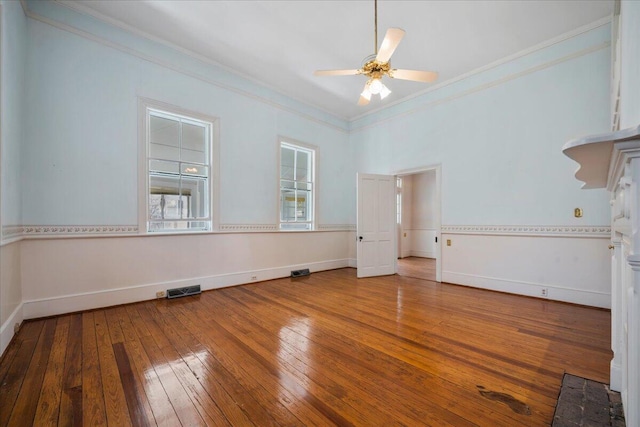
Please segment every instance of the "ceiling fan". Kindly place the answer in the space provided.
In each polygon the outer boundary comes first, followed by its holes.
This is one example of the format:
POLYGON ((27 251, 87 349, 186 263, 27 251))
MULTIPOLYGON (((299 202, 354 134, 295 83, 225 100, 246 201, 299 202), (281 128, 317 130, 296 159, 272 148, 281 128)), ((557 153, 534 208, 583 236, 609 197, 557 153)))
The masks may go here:
POLYGON ((421 82, 432 82, 436 80, 438 76, 438 72, 398 69, 392 69, 389 60, 405 34, 405 31, 399 28, 389 28, 386 33, 379 51, 377 41, 377 0, 374 0, 374 23, 375 53, 365 58, 361 69, 327 70, 318 70, 313 73, 317 76, 333 76, 366 75, 368 79, 360 96, 358 104, 363 106, 369 103, 372 95, 379 94, 381 99, 386 98, 391 92, 382 82, 382 77, 386 75, 391 78, 421 82))

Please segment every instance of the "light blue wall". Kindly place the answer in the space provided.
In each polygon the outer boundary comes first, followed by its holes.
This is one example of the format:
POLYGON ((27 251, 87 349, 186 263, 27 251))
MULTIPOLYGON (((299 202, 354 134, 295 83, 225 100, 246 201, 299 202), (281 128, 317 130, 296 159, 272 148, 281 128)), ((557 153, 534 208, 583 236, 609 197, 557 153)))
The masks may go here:
POLYGON ((1 161, 2 183, 1 193, 2 201, 2 225, 7 226, 21 224, 21 182, 20 178, 21 146, 23 140, 24 110, 25 69, 27 46, 27 20, 19 2, 11 1, 4 1, 0 3, 2 8, 1 39, 2 66, 1 93, 1 110, 0 126, 2 145, 1 161))
POLYGON ((442 163, 443 215, 444 225, 602 225, 608 223, 607 194, 601 190, 581 191, 573 175, 577 165, 562 155, 561 147, 568 139, 608 130, 609 117, 610 27, 605 25, 350 123, 232 74, 154 42, 130 34, 51 2, 28 2, 33 11, 75 28, 72 33, 32 19, 29 24, 26 109, 38 120, 27 126, 22 168, 24 224, 135 224, 137 220, 137 98, 146 97, 221 118, 221 224, 265 224, 277 222, 276 140, 279 135, 319 146, 319 222, 323 224, 355 224, 355 172, 388 173, 442 163), (584 208, 585 217, 577 220, 572 215, 574 207, 584 208))
MULTIPOLYGON (((27 108, 34 122, 27 126, 23 168, 23 207, 25 224, 80 225, 137 224, 138 116, 137 107, 138 97, 148 98, 219 118, 221 143, 220 175, 221 179, 220 222, 230 224, 273 224, 277 222, 278 203, 277 180, 277 137, 284 136, 317 146, 319 150, 319 206, 318 219, 320 224, 345 224, 350 222, 352 203, 335 203, 349 200, 343 182, 352 182, 356 171, 345 151, 348 141, 347 125, 321 111, 317 111, 262 88, 248 92, 255 84, 236 77, 232 81, 227 73, 166 48, 161 49, 133 36, 127 45, 107 45, 107 37, 124 37, 116 28, 99 42, 32 19, 29 29, 27 76, 27 108)), ((48 4, 46 13, 70 13, 66 8, 48 4)), ((86 17, 77 17, 77 25, 85 25, 86 17)), ((98 32, 105 30, 97 23, 92 29, 98 32)))
POLYGON ((358 171, 387 174, 434 164, 442 164, 442 224, 447 225, 607 225, 609 221, 608 196, 604 190, 580 190, 580 183, 573 176, 577 165, 563 155, 561 149, 568 140, 584 135, 608 131, 609 126, 610 26, 606 25, 465 79, 352 123, 351 143, 355 145, 358 171), (579 219, 573 217, 574 207, 584 208, 584 217, 579 219))
POLYGON ((622 60, 621 64, 620 125, 622 129, 640 125, 640 2, 626 0, 621 2, 621 21, 620 25, 621 37, 621 56, 622 60))

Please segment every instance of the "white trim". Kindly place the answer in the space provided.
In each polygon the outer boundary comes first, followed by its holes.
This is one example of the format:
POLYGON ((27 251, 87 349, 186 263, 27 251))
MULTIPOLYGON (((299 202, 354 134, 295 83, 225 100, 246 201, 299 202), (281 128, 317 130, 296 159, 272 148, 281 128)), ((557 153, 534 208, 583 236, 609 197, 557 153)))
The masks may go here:
POLYGON ((611 308, 611 295, 608 293, 570 288, 546 283, 539 283, 511 280, 492 277, 488 277, 448 271, 443 271, 443 282, 515 294, 578 304, 609 309, 611 308), (548 296, 545 298, 540 296, 542 292, 542 287, 548 289, 548 296))
POLYGON ((543 226, 521 225, 445 225, 441 227, 442 234, 482 235, 530 236, 535 237, 568 237, 611 238, 611 226, 543 226))
POLYGON ((358 127, 350 126, 351 133, 376 127, 382 124, 400 117, 411 115, 424 110, 458 99, 507 82, 551 67, 567 61, 587 55, 609 47, 611 42, 604 42, 597 45, 572 53, 560 58, 534 66, 519 72, 508 75, 457 93, 444 98, 434 100, 407 110, 377 120, 373 123, 369 123, 358 127))
POLYGON ((34 300, 24 300, 24 319, 30 319, 123 304, 154 299, 156 292, 174 288, 200 284, 202 291, 281 278, 290 276, 292 270, 308 268, 313 272, 349 267, 351 260, 346 258, 318 262, 292 265, 263 269, 202 277, 197 277, 179 280, 155 283, 91 292, 72 294, 34 300))
POLYGON ((22 324, 24 319, 23 314, 23 303, 21 302, 14 310, 8 318, 0 327, 0 356, 4 353, 14 335, 14 328, 15 324, 22 324))
MULTIPOLYGON (((348 126, 342 127, 327 121, 302 112, 294 108, 288 107, 283 104, 242 89, 238 88, 190 71, 185 68, 178 65, 174 65, 169 62, 153 56, 141 52, 134 49, 109 40, 72 26, 38 14, 29 9, 25 12, 28 17, 35 20, 67 32, 74 34, 102 45, 136 57, 143 60, 223 89, 246 97, 281 110, 294 114, 305 119, 334 129, 344 133, 349 133, 348 126)), ((255 82, 259 85, 303 104, 311 108, 333 116, 338 120, 346 121, 345 119, 336 116, 332 113, 297 99, 292 96, 281 93, 263 83, 255 82)), ((203 61, 208 64, 217 66, 217 64, 197 58, 194 59, 203 61)), ((236 75, 243 78, 246 78, 236 71, 229 71, 236 75)), ((164 43, 164 47, 172 48, 164 43)), ((192 55, 184 54, 192 58, 192 55)), ((227 67, 221 66, 219 67, 224 69, 227 67)), ((63 3, 57 2, 56 3, 63 5, 63 3)))
POLYGON ((414 257, 427 258, 436 258, 436 252, 430 251, 424 251, 410 250, 408 256, 414 257))
POLYGON ((517 59, 547 48, 585 33, 600 27, 606 25, 612 21, 612 17, 610 16, 598 20, 533 46, 510 55, 497 60, 493 62, 432 86, 396 101, 384 105, 350 119, 349 122, 354 122, 368 116, 423 95, 437 90, 463 80, 470 77, 484 72, 517 59))

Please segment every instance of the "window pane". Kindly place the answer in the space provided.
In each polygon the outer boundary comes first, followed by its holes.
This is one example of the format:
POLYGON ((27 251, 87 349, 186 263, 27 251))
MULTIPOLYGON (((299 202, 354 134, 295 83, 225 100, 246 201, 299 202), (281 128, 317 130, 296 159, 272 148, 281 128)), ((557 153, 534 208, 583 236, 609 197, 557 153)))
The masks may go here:
POLYGON ((156 175, 151 174, 149 184, 150 194, 161 194, 180 195, 180 182, 179 177, 156 175))
POLYGON ((199 218, 208 218, 208 207, 206 201, 206 195, 208 190, 207 179, 191 178, 183 176, 181 183, 181 193, 183 197, 184 204, 182 208, 182 218, 190 218, 194 219, 199 218))
POLYGON ((296 207, 295 191, 283 189, 281 191, 281 221, 295 221, 296 207))
POLYGON ((150 118, 150 136, 149 145, 150 151, 149 155, 153 158, 159 158, 171 160, 179 160, 179 133, 180 125, 179 121, 151 115, 150 118))
POLYGON ((203 164, 208 163, 206 159, 206 127, 195 125, 187 123, 182 123, 182 137, 181 160, 185 161, 201 163, 203 164))
POLYGON ((177 162, 156 160, 150 160, 149 169, 150 172, 162 173, 178 175, 179 173, 179 163, 177 162))
POLYGON ((296 185, 298 190, 302 190, 311 191, 312 189, 312 183, 308 182, 297 182, 296 185))
POLYGON ((294 164, 295 150, 285 147, 281 147, 281 178, 286 179, 294 179, 294 164))
POLYGON ((296 193, 296 212, 295 216, 297 221, 311 221, 310 213, 311 191, 302 191, 298 190, 296 193))
POLYGON ((208 177, 208 168, 207 166, 185 163, 181 163, 181 170, 182 174, 192 176, 208 177))
POLYGON ((281 189, 285 189, 294 190, 295 188, 295 182, 293 181, 285 180, 281 180, 281 189))
POLYGON ((309 176, 310 172, 309 170, 310 164, 309 159, 310 161, 310 156, 308 152, 302 151, 297 151, 296 175, 295 179, 298 181, 309 181, 309 176))

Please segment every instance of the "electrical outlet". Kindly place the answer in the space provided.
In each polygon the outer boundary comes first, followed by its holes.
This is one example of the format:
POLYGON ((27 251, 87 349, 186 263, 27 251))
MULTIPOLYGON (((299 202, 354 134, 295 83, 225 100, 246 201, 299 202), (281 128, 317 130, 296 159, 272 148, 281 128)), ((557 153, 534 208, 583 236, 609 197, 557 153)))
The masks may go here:
POLYGON ((546 297, 548 297, 548 288, 542 288, 541 291, 541 296, 546 297))
POLYGON ((251 276, 251 281, 256 281, 257 280, 257 276, 251 276))
POLYGON ((446 244, 447 242, 447 246, 451 246, 452 245, 452 241, 449 239, 447 239, 446 244))
POLYGON ((164 298, 166 296, 165 291, 160 291, 156 292, 156 298, 164 298))

